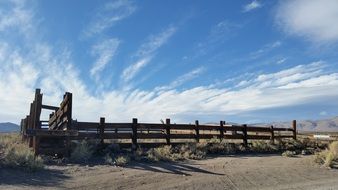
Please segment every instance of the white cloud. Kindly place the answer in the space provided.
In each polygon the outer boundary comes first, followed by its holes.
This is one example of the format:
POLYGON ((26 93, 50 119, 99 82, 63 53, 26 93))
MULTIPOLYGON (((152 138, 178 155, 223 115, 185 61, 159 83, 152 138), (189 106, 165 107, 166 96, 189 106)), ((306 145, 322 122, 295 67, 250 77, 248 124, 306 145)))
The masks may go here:
POLYGON ((250 54, 250 58, 252 59, 256 59, 275 49, 281 46, 282 44, 282 42, 280 41, 275 41, 275 42, 264 45, 264 46, 256 51, 255 51, 251 53, 250 54))
POLYGON ((320 43, 327 43, 336 42, 338 39, 338 27, 337 23, 338 17, 338 1, 334 0, 286 0, 280 2, 277 8, 276 15, 276 21, 279 26, 287 33, 291 35, 300 36, 305 38, 313 42, 320 43))
POLYGON ((151 59, 151 57, 146 57, 139 60, 135 63, 131 65, 125 69, 124 70, 121 76, 125 82, 126 82, 130 80, 144 67, 148 64, 151 59))
POLYGON ((97 56, 97 58, 95 62, 90 71, 90 75, 93 77, 98 78, 98 73, 101 72, 112 59, 116 53, 116 51, 120 43, 121 42, 117 39, 113 38, 112 39, 108 39, 101 42, 97 44, 92 47, 92 54, 95 56, 97 56))
POLYGON ((262 7, 262 5, 259 1, 255 0, 253 0, 251 3, 247 4, 243 7, 243 12, 248 12, 258 8, 262 7))
POLYGON ((175 27, 171 26, 169 27, 160 33, 156 35, 150 35, 148 38, 147 42, 143 43, 137 52, 136 55, 141 57, 143 56, 147 56, 153 53, 159 48, 165 44, 169 39, 176 31, 177 30, 175 27))
POLYGON ((2 7, 0 11, 0 32, 4 32, 17 29, 18 32, 25 36, 29 36, 30 32, 33 28, 32 23, 32 19, 34 15, 34 12, 30 9, 26 7, 26 2, 27 1, 24 0, 20 1, 14 1, 0 2, 0 7, 2 7))
POLYGON ((150 35, 145 43, 140 46, 140 47, 134 56, 135 57, 137 58, 137 61, 126 68, 124 70, 122 73, 121 78, 123 82, 127 82, 134 78, 137 73, 148 64, 152 59, 154 55, 153 54, 169 40, 171 36, 175 33, 177 29, 175 27, 171 26, 166 29, 160 33, 156 35, 150 35))
POLYGON ((88 28, 84 31, 84 35, 88 37, 93 35, 96 34, 100 33, 106 29, 111 27, 118 22, 128 17, 133 14, 136 10, 137 9, 133 2, 126 0, 116 0, 118 1, 110 2, 106 3, 104 6, 99 9, 97 14, 93 19, 88 28))
POLYGON ((282 58, 278 60, 277 60, 276 64, 281 64, 286 63, 284 62, 288 59, 286 58, 282 58))
POLYGON ((173 89, 179 86, 180 86, 188 81, 189 81, 197 77, 202 73, 203 73, 205 69, 204 67, 200 67, 191 71, 180 76, 175 80, 168 85, 159 87, 156 88, 155 91, 158 90, 166 90, 173 89))

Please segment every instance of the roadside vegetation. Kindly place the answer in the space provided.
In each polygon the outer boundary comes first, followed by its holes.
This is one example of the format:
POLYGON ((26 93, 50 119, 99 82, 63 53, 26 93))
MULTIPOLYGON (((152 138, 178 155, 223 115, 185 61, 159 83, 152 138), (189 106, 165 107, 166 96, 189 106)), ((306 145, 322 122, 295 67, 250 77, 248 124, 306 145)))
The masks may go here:
POLYGON ((23 169, 27 171, 35 171, 43 168, 44 166, 42 158, 38 156, 36 157, 35 158, 34 153, 31 148, 29 148, 28 144, 24 142, 22 142, 21 137, 19 134, 15 133, 11 134, 4 134, 0 135, 0 167, 5 167, 18 168, 23 169))
POLYGON ((316 154, 315 158, 315 162, 320 164, 326 167, 334 168, 338 168, 338 141, 334 141, 336 142, 332 142, 328 147, 328 148, 316 154))
MULTIPOLYGON (((249 146, 245 147, 241 143, 228 141, 220 141, 217 137, 209 140, 198 143, 188 143, 174 146, 166 145, 155 148, 138 148, 135 152, 131 152, 125 149, 121 149, 117 144, 102 145, 97 141, 84 141, 74 142, 72 146, 71 158, 64 158, 61 163, 71 163, 86 164, 91 162, 104 163, 108 165, 121 166, 126 166, 131 160, 148 162, 169 161, 194 160, 201 160, 213 155, 230 155, 246 153, 276 153, 286 157, 294 157, 301 154, 315 154, 315 162, 328 167, 337 167, 338 163, 338 142, 332 142, 325 150, 325 145, 318 144, 308 139, 296 140, 280 140, 273 143, 269 141, 250 141, 249 146)), ((0 167, 4 167, 19 168, 28 171, 35 171, 44 168, 44 164, 51 160, 51 157, 45 157, 35 156, 32 150, 26 142, 22 142, 20 134, 2 134, 0 137, 0 167)), ((60 163, 58 160, 56 163, 60 163)))
POLYGON ((147 149, 143 148, 138 148, 134 153, 120 148, 117 144, 112 144, 102 147, 98 141, 78 142, 74 147, 70 161, 77 163, 86 163, 92 160, 98 161, 99 157, 105 164, 119 166, 126 166, 131 160, 151 162, 166 161, 197 160, 205 159, 206 157, 214 155, 229 155, 247 153, 271 153, 280 154, 286 157, 294 157, 298 155, 314 154, 320 150, 320 147, 324 147, 324 145, 319 145, 308 139, 296 140, 279 140, 274 143, 267 141, 250 141, 249 146, 246 147, 240 143, 237 142, 221 141, 215 138, 198 143, 188 143, 174 146, 170 145, 166 145, 155 148, 151 148, 147 149))

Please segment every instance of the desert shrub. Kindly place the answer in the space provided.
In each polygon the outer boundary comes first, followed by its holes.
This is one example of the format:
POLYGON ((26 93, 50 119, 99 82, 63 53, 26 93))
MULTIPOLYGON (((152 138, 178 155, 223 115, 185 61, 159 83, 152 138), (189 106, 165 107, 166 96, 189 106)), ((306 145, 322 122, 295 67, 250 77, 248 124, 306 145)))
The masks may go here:
POLYGON ((232 154, 236 152, 237 151, 237 147, 236 144, 232 143, 229 143, 225 141, 220 141, 222 142, 212 143, 208 143, 207 150, 208 153, 215 154, 232 154))
POLYGON ((92 156, 94 151, 92 147, 89 143, 85 141, 82 141, 76 145, 71 154, 71 160, 76 161, 85 162, 89 160, 92 156))
POLYGON ((19 134, 7 134, 5 135, 0 135, 0 165, 2 165, 6 167, 21 168, 28 171, 35 171, 43 168, 44 166, 43 161, 40 156, 35 156, 33 150, 29 147, 27 143, 24 142, 23 143, 19 134))
POLYGON ((106 154, 104 157, 104 160, 105 164, 112 165, 114 164, 114 161, 111 155, 110 154, 106 154))
POLYGON ((201 143, 188 143, 175 147, 175 153, 173 156, 177 159, 181 160, 188 159, 194 159, 198 160, 202 159, 206 157, 207 149, 207 143, 203 142, 201 143))
POLYGON ((337 164, 338 160, 338 141, 334 142, 332 142, 327 149, 321 152, 317 153, 314 159, 315 162, 325 166, 328 167, 332 167, 337 164))
POLYGON ((123 166, 127 165, 130 160, 129 156, 127 155, 120 155, 116 157, 115 160, 115 165, 119 166, 123 166))
POLYGON ((176 159, 173 156, 172 146, 167 145, 156 148, 152 148, 147 151, 147 158, 152 161, 172 161, 176 159))
POLYGON ((258 140, 256 141, 252 141, 252 146, 250 147, 252 151, 257 152, 275 152, 279 149, 278 148, 277 146, 272 144, 272 143, 265 141, 261 141, 263 140, 259 141, 258 140))
POLYGON ((295 157, 296 156, 296 152, 294 151, 287 150, 283 152, 282 155, 282 156, 287 157, 295 157))

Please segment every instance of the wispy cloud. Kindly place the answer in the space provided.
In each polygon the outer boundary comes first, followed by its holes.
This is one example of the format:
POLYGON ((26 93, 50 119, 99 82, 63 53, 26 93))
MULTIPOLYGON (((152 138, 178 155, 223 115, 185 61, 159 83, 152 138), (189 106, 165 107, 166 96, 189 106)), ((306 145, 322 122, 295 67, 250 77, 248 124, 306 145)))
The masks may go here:
POLYGON ((97 57, 97 58, 95 62, 90 71, 90 75, 98 80, 99 76, 98 77, 99 72, 101 72, 112 59, 116 53, 118 47, 120 43, 119 39, 113 38, 112 39, 108 39, 100 42, 92 47, 92 54, 97 57))
POLYGON ((178 77, 177 79, 173 81, 168 85, 163 86, 155 88, 156 92, 158 90, 167 90, 176 88, 189 81, 197 77, 206 70, 205 69, 204 67, 199 67, 195 69, 178 77))
POLYGON ((303 37, 308 40, 315 43, 332 43, 338 41, 338 28, 337 24, 338 16, 338 1, 334 0, 323 0, 319 1, 315 0, 286 0, 280 2, 277 7, 275 18, 276 18, 276 22, 281 28, 286 33, 291 35, 303 37))
POLYGON ((137 60, 126 68, 124 70, 122 73, 121 78, 123 82, 127 82, 134 78, 137 73, 148 64, 149 64, 153 57, 155 52, 166 43, 175 32, 176 32, 177 28, 172 26, 171 26, 166 29, 160 33, 156 35, 150 35, 145 43, 141 45, 134 56, 137 60))
POLYGON ((234 23, 228 20, 222 20, 215 25, 211 27, 209 32, 206 38, 202 41, 196 44, 194 48, 194 54, 191 56, 184 56, 183 59, 186 60, 191 60, 206 55, 221 45, 229 39, 233 37, 237 34, 236 31, 242 27, 242 24, 234 23))
POLYGON ((137 9, 136 5, 132 2, 128 0, 118 0, 116 1, 107 3, 102 7, 99 9, 97 14, 92 20, 88 27, 86 28, 84 32, 84 36, 88 36, 87 37, 100 33, 106 29, 113 26, 113 25, 122 20, 128 17, 133 14, 136 10, 137 9))
POLYGON ((135 63, 131 65, 125 69, 124 70, 121 76, 122 77, 125 82, 126 80, 126 82, 130 80, 144 67, 150 62, 151 58, 152 57, 144 57, 144 58, 139 60, 135 63))
POLYGON ((261 7, 262 7, 262 5, 259 1, 255 0, 253 0, 251 3, 247 4, 243 7, 243 12, 247 12, 251 11, 255 9, 257 9, 261 7))
POLYGON ((26 1, 24 0, 22 1, 11 1, 3 2, 5 1, 0 2, 0 5, 2 8, 0 12, 0 32, 4 32, 9 31, 12 29, 16 30, 22 34, 23 35, 27 37, 33 29, 32 23, 32 19, 34 16, 34 11, 26 6, 26 1))
POLYGON ((256 59, 262 56, 276 48, 280 47, 282 44, 282 42, 280 41, 275 41, 275 42, 264 45, 264 46, 256 51, 255 51, 251 53, 250 54, 250 58, 252 59, 256 59))

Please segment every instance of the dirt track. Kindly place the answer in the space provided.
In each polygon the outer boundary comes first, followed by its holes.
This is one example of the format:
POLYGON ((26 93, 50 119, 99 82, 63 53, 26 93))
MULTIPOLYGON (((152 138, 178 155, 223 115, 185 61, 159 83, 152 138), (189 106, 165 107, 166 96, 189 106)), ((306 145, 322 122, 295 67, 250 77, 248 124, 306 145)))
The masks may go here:
POLYGON ((305 189, 338 189, 338 170, 335 169, 331 170, 324 168, 320 168, 312 162, 312 156, 305 156, 293 158, 287 158, 276 155, 256 155, 253 156, 218 157, 200 161, 195 161, 175 163, 159 163, 155 164, 141 163, 134 163, 124 168, 109 166, 49 166, 47 170, 31 174, 15 170, 5 169, 1 169, 0 174, 0 189, 77 189, 305 189))

